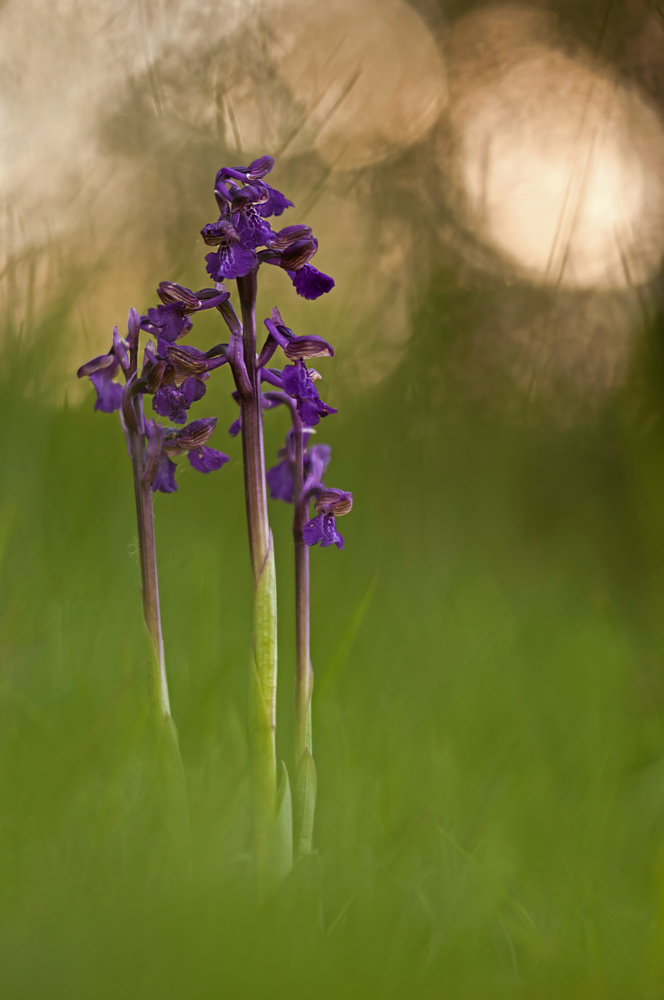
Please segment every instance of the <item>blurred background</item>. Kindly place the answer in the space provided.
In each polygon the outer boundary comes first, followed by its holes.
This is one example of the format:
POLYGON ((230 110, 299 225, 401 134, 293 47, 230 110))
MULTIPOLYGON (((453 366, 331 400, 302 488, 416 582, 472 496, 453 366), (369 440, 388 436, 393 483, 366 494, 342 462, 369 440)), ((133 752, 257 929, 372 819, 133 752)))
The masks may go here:
MULTIPOLYGON (((0 6, 0 279, 3 458, 0 480, 0 947, 4 996, 15 1000, 301 996, 336 999, 661 998, 664 903, 664 307, 664 7, 660 0, 555 0, 518 4, 436 0, 5 0, 0 6), (299 299, 276 267, 261 271, 259 315, 277 305, 295 333, 321 333, 338 349, 334 361, 321 360, 321 396, 341 411, 317 430, 334 451, 327 481, 355 493, 355 508, 342 523, 347 548, 312 552, 318 854, 258 910, 250 891, 245 715, 251 607, 239 441, 225 435, 236 414, 227 371, 214 376, 196 414, 220 416, 212 444, 232 456, 222 473, 202 478, 181 467, 178 494, 155 499, 167 663, 189 789, 192 827, 192 870, 174 858, 157 811, 148 721, 148 651, 142 624, 131 471, 117 418, 93 412, 93 390, 74 376, 79 365, 109 348, 112 326, 153 304, 159 280, 206 285, 201 227, 215 218, 215 171, 265 153, 277 157, 273 183, 295 203, 282 223, 308 222, 321 243, 315 263, 337 281, 333 292, 314 303, 299 299)), ((280 602, 279 752, 292 765, 294 659, 290 508, 272 503, 280 602)), ((217 317, 204 313, 189 340, 204 349, 223 339, 217 317)), ((279 411, 266 415, 266 453, 276 458, 287 424, 279 411)))

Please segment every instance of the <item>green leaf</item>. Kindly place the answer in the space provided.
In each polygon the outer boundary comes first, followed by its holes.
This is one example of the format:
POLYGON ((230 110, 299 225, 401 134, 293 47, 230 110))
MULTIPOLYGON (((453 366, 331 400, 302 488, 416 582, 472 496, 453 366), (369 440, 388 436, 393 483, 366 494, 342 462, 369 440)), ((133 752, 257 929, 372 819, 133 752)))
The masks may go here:
POLYGON ((309 750, 305 749, 297 766, 294 783, 293 840, 295 859, 298 860, 310 853, 312 849, 314 818, 317 790, 317 775, 313 758, 309 750))
POLYGON ((253 788, 257 845, 259 854, 263 854, 275 814, 276 794, 276 762, 275 735, 254 660, 251 670, 248 716, 253 788))
POLYGON ((282 761, 281 766, 281 778, 277 794, 276 811, 268 848, 268 870, 274 882, 280 882, 288 875, 292 868, 293 860, 293 821, 291 792, 288 772, 286 766, 282 761))
POLYGON ((271 534, 269 548, 256 590, 254 609, 254 654, 251 672, 249 700, 249 730, 254 796, 255 841, 258 866, 262 868, 266 861, 274 818, 277 794, 277 777, 275 739, 276 721, 277 651, 277 624, 276 581, 273 542, 271 534))

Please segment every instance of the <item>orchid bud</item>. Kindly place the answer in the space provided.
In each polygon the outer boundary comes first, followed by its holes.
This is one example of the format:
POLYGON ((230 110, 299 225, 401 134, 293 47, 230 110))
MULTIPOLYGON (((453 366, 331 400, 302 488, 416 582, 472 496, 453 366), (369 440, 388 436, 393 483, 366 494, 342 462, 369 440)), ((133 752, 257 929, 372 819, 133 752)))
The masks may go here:
POLYGON ((137 311, 133 307, 129 309, 128 322, 128 334, 127 341, 130 351, 137 349, 139 341, 141 325, 141 318, 137 311))
POLYGON ((118 328, 116 325, 113 330, 113 353, 118 361, 122 369, 125 374, 129 371, 130 363, 126 350, 127 341, 123 341, 119 334, 118 328))

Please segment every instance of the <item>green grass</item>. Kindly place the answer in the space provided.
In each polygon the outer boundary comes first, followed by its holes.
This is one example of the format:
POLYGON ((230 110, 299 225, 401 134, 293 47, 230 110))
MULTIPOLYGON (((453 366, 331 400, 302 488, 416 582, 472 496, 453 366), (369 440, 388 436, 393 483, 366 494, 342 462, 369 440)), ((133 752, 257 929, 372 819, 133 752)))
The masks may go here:
MULTIPOLYGON (((659 423, 657 372, 593 420, 564 431, 533 409, 510 417, 470 399, 444 373, 455 321, 464 322, 464 301, 432 299, 421 307, 413 348, 389 382, 355 399, 319 429, 334 448, 329 484, 355 491, 355 509, 342 523, 347 550, 313 552, 313 659, 319 685, 313 733, 319 784, 315 858, 295 871, 277 895, 259 908, 253 900, 249 859, 245 713, 251 616, 239 442, 222 443, 234 413, 225 374, 217 378, 198 414, 221 413, 215 444, 232 454, 226 469, 206 478, 184 469, 177 495, 157 497, 156 510, 167 664, 190 796, 193 865, 189 871, 165 836, 157 802, 148 716, 148 650, 141 617, 130 464, 116 418, 92 413, 92 403, 57 411, 23 390, 46 364, 55 318, 37 349, 6 347, 2 373, 3 464, 0 473, 0 897, 2 993, 9 1000, 132 1000, 278 997, 429 1000, 660 998, 664 804, 664 624, 664 439, 659 423)), ((294 652, 289 508, 272 505, 280 600, 279 752, 292 770, 294 652)), ((286 415, 267 415, 267 455, 278 449, 286 415)))

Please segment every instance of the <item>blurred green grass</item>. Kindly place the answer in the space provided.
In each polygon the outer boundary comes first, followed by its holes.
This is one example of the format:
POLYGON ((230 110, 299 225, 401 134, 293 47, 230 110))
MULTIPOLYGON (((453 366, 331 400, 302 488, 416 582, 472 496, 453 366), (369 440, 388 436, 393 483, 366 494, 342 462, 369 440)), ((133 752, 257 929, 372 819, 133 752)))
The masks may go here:
MULTIPOLYGON (((140 610, 131 474, 118 421, 84 405, 56 410, 42 400, 64 320, 55 312, 31 341, 7 335, 0 378, 4 443, 0 487, 0 775, 0 942, 3 995, 11 999, 302 996, 318 998, 614 998, 662 996, 661 932, 664 753, 662 662, 664 440, 657 328, 640 363, 641 379, 592 419, 562 429, 534 407, 509 416, 469 398, 447 373, 446 358, 469 310, 468 296, 441 281, 420 303, 416 336, 399 370, 384 384, 359 396, 318 430, 334 449, 329 484, 355 492, 355 510, 342 522, 347 550, 313 552, 313 658, 320 685, 313 733, 319 778, 317 857, 294 873, 278 895, 260 908, 253 902, 249 869, 245 708, 251 607, 239 442, 224 437, 235 414, 226 373, 215 379, 197 415, 221 415, 213 445, 227 449, 232 461, 218 476, 200 477, 183 470, 177 495, 157 497, 156 512, 167 663, 190 795, 193 871, 185 872, 164 837, 155 798, 147 710, 147 650, 140 610), (347 657, 339 659, 348 626, 373 580, 376 588, 347 657)), ((291 766, 293 654, 289 508, 271 504, 279 573, 280 631, 279 749, 291 766)), ((275 455, 287 425, 279 412, 266 416, 267 456, 275 455)), ((324 398, 335 403, 333 375, 324 398)))

